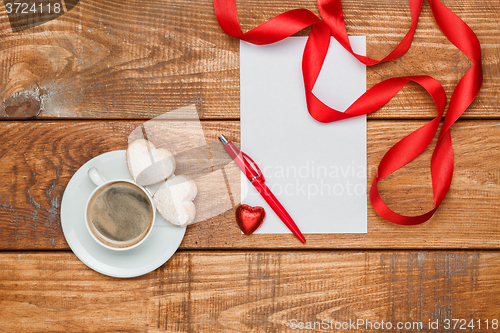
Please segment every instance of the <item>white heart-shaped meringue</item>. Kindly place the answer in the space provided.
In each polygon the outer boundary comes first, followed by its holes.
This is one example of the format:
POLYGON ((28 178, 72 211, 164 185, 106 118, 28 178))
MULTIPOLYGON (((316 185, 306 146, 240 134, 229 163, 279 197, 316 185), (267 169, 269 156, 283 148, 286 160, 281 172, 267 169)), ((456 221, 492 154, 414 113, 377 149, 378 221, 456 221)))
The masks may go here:
POLYGON ((181 226, 185 226, 193 223, 196 213, 195 205, 192 201, 194 200, 197 194, 197 186, 193 179, 187 176, 179 175, 169 179, 156 191, 153 197, 154 202, 158 211, 166 220, 175 225, 181 226))
POLYGON ((130 173, 136 183, 145 186, 155 184, 164 180, 171 176, 174 172, 176 167, 175 159, 171 152, 163 148, 156 148, 153 143, 145 139, 138 139, 129 144, 126 154, 127 165, 130 173))

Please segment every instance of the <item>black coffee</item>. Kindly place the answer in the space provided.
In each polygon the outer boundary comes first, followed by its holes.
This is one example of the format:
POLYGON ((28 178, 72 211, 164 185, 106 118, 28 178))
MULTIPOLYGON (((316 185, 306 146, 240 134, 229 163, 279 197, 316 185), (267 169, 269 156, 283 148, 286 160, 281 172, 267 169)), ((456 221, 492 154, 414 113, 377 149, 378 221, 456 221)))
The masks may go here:
POLYGON ((108 184, 97 191, 89 203, 87 213, 90 228, 94 234, 99 240, 108 245, 114 247, 127 247, 135 244, 142 240, 148 232, 153 222, 153 208, 148 198, 144 192, 136 186, 130 183, 117 181, 108 184))

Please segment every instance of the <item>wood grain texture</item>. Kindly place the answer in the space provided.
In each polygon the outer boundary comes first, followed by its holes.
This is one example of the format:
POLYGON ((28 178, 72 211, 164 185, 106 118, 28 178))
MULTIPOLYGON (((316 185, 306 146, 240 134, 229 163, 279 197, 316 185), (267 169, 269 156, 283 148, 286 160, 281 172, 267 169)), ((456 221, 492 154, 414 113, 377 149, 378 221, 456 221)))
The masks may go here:
MULTIPOLYGON (((498 319, 500 306, 498 276, 500 272, 500 254, 495 252, 287 252, 215 253, 211 252, 182 252, 176 254, 162 267, 144 276, 130 279, 118 279, 104 276, 88 268, 71 253, 0 253, 0 330, 7 332, 267 332, 294 332, 291 320, 308 323, 325 321, 332 324, 359 320, 390 323, 396 326, 398 322, 422 323, 425 332, 451 332, 444 328, 447 319, 486 320, 498 319), (438 321, 439 329, 427 330, 429 322, 438 321)), ((371 330, 361 326, 356 330, 348 329, 340 331, 391 331, 387 330, 371 330)), ((492 333, 496 330, 487 330, 473 330, 492 333)), ((313 331, 339 331, 334 329, 322 330, 317 329, 313 331)), ((416 329, 395 331, 417 332, 416 329)))
MULTIPOLYGON (((204 119, 239 118, 239 42, 223 33, 216 20, 211 1, 150 1, 142 0, 130 2, 92 0, 79 2, 71 11, 48 23, 20 32, 12 32, 4 6, 0 8, 0 117, 11 118, 150 118, 183 105, 195 103, 204 119)), ((388 77, 423 74, 432 75, 442 83, 449 97, 457 83, 472 63, 444 37, 434 20, 428 3, 424 3, 413 45, 407 54, 398 60, 367 69, 368 88, 388 77)), ((464 117, 473 118, 499 118, 499 109, 496 94, 500 85, 499 72, 500 36, 497 23, 500 15, 500 3, 491 0, 443 1, 474 30, 482 45, 485 78, 482 90, 464 117)), ((394 0, 390 2, 346 0, 343 4, 349 35, 367 35, 367 55, 380 59, 391 51, 406 33, 410 25, 409 7, 406 0, 394 0)), ((393 100, 370 118, 428 118, 434 116, 435 110, 431 99, 417 86, 409 85, 393 100)), ((302 7, 318 12, 315 2, 298 0, 286 1, 242 0, 237 2, 243 30, 248 30, 287 10, 302 7)), ((299 35, 309 34, 307 29, 299 35)))
MULTIPOLYGON (((421 225, 410 227, 398 226, 381 219, 368 204, 368 234, 307 235, 307 243, 303 245, 291 235, 241 235, 235 222, 233 210, 188 227, 181 249, 192 249, 299 248, 364 249, 419 249, 432 248, 455 249, 459 248, 500 249, 500 181, 498 141, 500 134, 500 123, 496 121, 463 121, 454 126, 452 133, 454 139, 455 171, 450 191, 437 213, 431 220, 421 225)), ((127 148, 128 135, 144 122, 133 121, 31 122, 0 122, 0 164, 0 226, 0 249, 68 249, 60 225, 60 204, 65 187, 76 170, 88 160, 107 151, 127 148)), ((407 166, 381 182, 379 188, 388 205, 399 213, 412 214, 422 213, 432 208, 432 193, 429 170, 430 149, 407 166)), ((368 182, 370 185, 381 157, 397 140, 422 125, 422 121, 368 121, 368 182)), ((202 122, 208 141, 215 141, 221 132, 234 142, 239 143, 239 123, 233 121, 217 122, 202 122)))

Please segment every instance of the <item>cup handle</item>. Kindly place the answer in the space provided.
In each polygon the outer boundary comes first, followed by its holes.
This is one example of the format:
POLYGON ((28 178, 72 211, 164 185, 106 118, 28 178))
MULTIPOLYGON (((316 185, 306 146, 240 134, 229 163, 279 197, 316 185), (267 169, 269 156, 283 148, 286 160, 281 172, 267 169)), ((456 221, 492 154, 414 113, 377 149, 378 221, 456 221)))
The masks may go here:
POLYGON ((88 175, 92 181, 96 186, 99 186, 103 184, 107 181, 105 177, 99 172, 97 168, 93 167, 88 170, 88 175))

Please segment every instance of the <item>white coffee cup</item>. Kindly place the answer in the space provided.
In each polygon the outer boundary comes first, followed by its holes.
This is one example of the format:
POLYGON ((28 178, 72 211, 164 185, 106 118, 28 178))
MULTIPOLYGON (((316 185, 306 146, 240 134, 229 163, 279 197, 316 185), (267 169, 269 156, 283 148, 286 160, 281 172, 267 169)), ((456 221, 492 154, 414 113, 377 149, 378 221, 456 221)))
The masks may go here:
POLYGON ((99 244, 108 249, 120 251, 132 249, 140 245, 148 238, 152 231, 155 223, 156 215, 156 209, 151 195, 148 190, 130 180, 122 179, 107 181, 103 175, 95 168, 91 168, 88 172, 89 177, 97 187, 91 194, 88 199, 85 208, 85 224, 90 234, 99 244))

